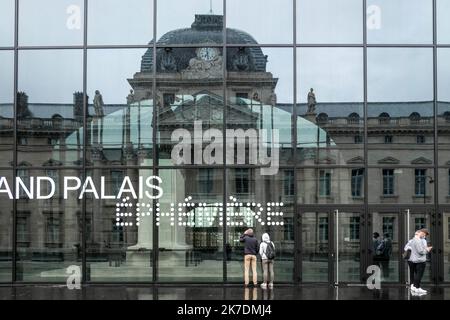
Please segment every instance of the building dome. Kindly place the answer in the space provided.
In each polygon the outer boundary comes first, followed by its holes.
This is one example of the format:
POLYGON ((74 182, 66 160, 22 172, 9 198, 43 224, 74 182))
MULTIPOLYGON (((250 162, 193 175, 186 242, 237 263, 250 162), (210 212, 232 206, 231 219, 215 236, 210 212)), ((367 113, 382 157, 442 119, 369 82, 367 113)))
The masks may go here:
MULTIPOLYGON (((223 15, 196 15, 194 23, 188 28, 174 30, 167 33, 158 40, 157 45, 165 47, 157 49, 156 60, 157 72, 178 72, 185 69, 189 66, 189 61, 196 56, 196 51, 197 47, 219 46, 220 53, 222 56, 223 32, 223 15), (196 47, 190 48, 179 48, 175 45, 188 45, 191 44, 196 47), (174 48, 169 46, 174 44, 174 48)), ((227 71, 234 71, 257 72, 266 72, 266 67, 267 58, 263 53, 260 47, 244 47, 248 44, 253 45, 257 43, 253 37, 246 32, 235 29, 227 28, 227 44, 242 44, 242 47, 231 47, 227 48, 227 71)), ((153 69, 153 48, 149 48, 142 58, 141 65, 141 72, 151 72, 153 69)))

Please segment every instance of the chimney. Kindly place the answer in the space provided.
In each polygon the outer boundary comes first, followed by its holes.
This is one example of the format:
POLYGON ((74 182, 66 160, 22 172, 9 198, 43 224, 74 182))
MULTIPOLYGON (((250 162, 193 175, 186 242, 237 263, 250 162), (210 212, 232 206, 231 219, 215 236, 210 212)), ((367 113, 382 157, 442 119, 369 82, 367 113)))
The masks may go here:
POLYGON ((26 93, 24 92, 18 92, 17 95, 17 117, 20 118, 28 118, 33 117, 33 115, 29 109, 28 102, 28 97, 26 93))
MULTIPOLYGON (((83 110, 83 96, 84 96, 82 92, 75 92, 73 95, 73 105, 74 103, 73 110, 73 116, 76 121, 82 122, 83 120, 84 115, 83 110)), ((88 100, 88 97, 85 98, 88 100)))

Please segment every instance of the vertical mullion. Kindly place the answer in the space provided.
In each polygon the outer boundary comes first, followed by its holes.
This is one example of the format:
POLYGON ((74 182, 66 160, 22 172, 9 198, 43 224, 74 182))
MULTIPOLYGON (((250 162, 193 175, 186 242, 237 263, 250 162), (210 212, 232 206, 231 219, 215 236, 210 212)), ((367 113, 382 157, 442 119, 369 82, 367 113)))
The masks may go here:
MULTIPOLYGON (((83 39, 83 149, 82 153, 83 157, 82 166, 82 176, 85 180, 87 171, 86 170, 87 161, 86 163, 87 149, 87 132, 88 134, 87 125, 88 108, 87 93, 87 48, 88 6, 88 0, 84 0, 83 39)), ((83 197, 82 202, 82 272, 82 283, 84 284, 89 281, 91 281, 91 276, 90 267, 87 271, 86 242, 87 237, 86 230, 86 218, 87 202, 86 197, 83 197), (89 271, 89 278, 86 276, 89 271)), ((95 219, 92 218, 91 223, 95 223, 95 219)))
POLYGON ((367 46, 367 0, 363 0, 363 80, 364 100, 363 104, 364 124, 364 152, 363 156, 365 169, 364 172, 364 216, 367 223, 364 229, 365 237, 361 237, 363 241, 360 246, 364 246, 365 254, 361 259, 363 267, 367 266, 371 263, 369 255, 369 244, 371 240, 370 236, 369 227, 371 224, 371 215, 369 212, 369 189, 368 177, 369 175, 368 158, 369 154, 368 149, 369 144, 368 125, 368 75, 367 46))
POLYGON ((301 220, 298 199, 298 184, 297 180, 298 178, 297 149, 297 133, 297 84, 297 30, 297 16, 296 11, 297 5, 297 1, 293 0, 293 89, 293 109, 291 122, 293 126, 292 135, 293 133, 292 144, 294 168, 294 203, 293 201, 294 208, 293 212, 294 216, 292 220, 294 233, 294 275, 293 274, 295 284, 299 284, 302 280, 302 242, 300 234, 301 228, 301 220))
MULTIPOLYGON (((439 208, 439 180, 438 171, 439 167, 438 135, 438 101, 437 74, 437 1, 433 0, 432 4, 433 6, 433 78, 433 95, 434 129, 434 209, 435 213, 434 215, 435 219, 432 223, 436 226, 435 228, 437 239, 439 244, 436 251, 439 252, 439 248, 443 243, 443 233, 441 238, 440 236, 442 232, 438 230, 439 226, 436 222, 437 217, 440 215, 439 208)), ((431 255, 434 257, 432 273, 434 273, 435 282, 437 285, 442 278, 443 280, 443 274, 440 273, 443 271, 443 256, 438 254, 439 255, 431 255)))
MULTIPOLYGON (((15 180, 17 164, 17 103, 18 81, 18 40, 19 8, 19 0, 15 0, 15 9, 14 16, 15 14, 14 27, 14 76, 14 80, 13 88, 14 86, 13 107, 13 137, 14 141, 13 148, 13 184, 13 190, 15 190, 15 180)), ((17 201, 15 197, 13 198, 12 219, 12 275, 11 279, 12 283, 17 282, 17 246, 16 242, 17 238, 17 228, 16 224, 17 220, 17 201)))
MULTIPOLYGON (((158 175, 158 169, 157 167, 158 161, 157 127, 158 125, 157 113, 156 96, 156 70, 157 66, 156 61, 156 56, 157 28, 157 0, 153 0, 153 49, 152 56, 153 54, 152 84, 152 95, 153 113, 152 144, 153 144, 152 161, 153 175, 158 175)), ((159 231, 156 225, 155 212, 156 214, 156 202, 160 200, 157 200, 153 201, 152 230, 153 237, 152 250, 152 279, 153 283, 158 282, 158 269, 159 247, 159 231)), ((154 189, 153 191, 155 196, 156 189, 154 189)))
MULTIPOLYGON (((222 199, 223 217, 223 224, 222 228, 223 238, 222 244, 223 256, 223 282, 226 283, 228 282, 226 243, 227 243, 227 207, 227 178, 226 147, 226 136, 227 135, 223 134, 223 170, 222 174, 223 184, 223 195, 222 199)), ((227 84, 227 29, 226 31, 227 25, 227 4, 227 0, 223 0, 223 19, 222 40, 222 44, 224 61, 222 65, 222 72, 223 104, 223 129, 222 127, 223 132, 226 132, 227 120, 227 107, 228 103, 227 84)))

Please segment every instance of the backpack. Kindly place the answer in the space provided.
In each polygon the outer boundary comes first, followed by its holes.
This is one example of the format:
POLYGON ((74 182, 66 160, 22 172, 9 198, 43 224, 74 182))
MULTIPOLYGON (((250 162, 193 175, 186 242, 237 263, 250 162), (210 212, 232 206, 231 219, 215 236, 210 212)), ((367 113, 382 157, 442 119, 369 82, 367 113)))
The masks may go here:
POLYGON ((383 256, 385 252, 386 247, 385 243, 384 239, 383 242, 382 240, 376 249, 376 253, 374 253, 378 256, 383 256))
POLYGON ((265 254, 267 258, 267 259, 272 260, 275 258, 275 251, 274 246, 272 242, 268 243, 267 243, 266 247, 265 254))

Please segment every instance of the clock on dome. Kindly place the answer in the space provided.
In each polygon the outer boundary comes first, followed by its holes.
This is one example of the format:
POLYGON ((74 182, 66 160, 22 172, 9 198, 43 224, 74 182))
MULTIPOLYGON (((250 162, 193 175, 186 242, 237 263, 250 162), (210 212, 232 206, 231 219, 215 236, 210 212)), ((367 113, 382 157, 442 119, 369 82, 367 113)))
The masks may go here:
POLYGON ((202 60, 206 61, 210 61, 214 60, 219 56, 219 52, 218 48, 208 47, 205 47, 197 49, 197 57, 202 60))

